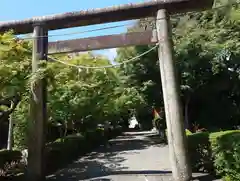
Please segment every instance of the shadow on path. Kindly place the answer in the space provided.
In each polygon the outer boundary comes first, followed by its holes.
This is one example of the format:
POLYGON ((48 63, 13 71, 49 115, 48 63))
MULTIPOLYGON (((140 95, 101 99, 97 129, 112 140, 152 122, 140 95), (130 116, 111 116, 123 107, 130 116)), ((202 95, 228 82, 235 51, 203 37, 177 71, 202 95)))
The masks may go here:
MULTIPOLYGON (((150 134, 150 132, 131 132, 110 141, 111 145, 109 149, 102 146, 90 153, 80 158, 71 164, 67 167, 59 171, 53 175, 47 177, 47 181, 77 181, 82 180, 101 181, 122 180, 126 181, 131 180, 133 181, 142 180, 144 181, 144 177, 147 177, 149 181, 156 180, 166 180, 171 181, 171 171, 166 170, 167 166, 164 167, 165 160, 168 160, 168 148, 164 146, 166 145, 159 139, 158 135, 150 134), (158 155, 162 157, 160 159, 156 159, 158 155), (156 163, 160 161, 160 164, 156 163), (162 168, 162 170, 157 170, 162 168)), ((204 174, 205 175, 196 175, 193 180, 206 181, 212 181, 216 179, 208 175, 204 174)))
MULTIPOLYGON (((142 175, 151 174, 157 174, 172 173, 168 171, 148 170, 132 170, 122 162, 128 161, 126 157, 128 155, 139 155, 140 151, 146 149, 150 146, 161 146, 161 143, 156 143, 146 137, 146 133, 136 132, 133 133, 127 133, 124 135, 110 141, 110 148, 106 148, 102 146, 71 164, 66 168, 59 171, 53 175, 49 176, 47 180, 68 181, 75 181, 89 179, 111 175, 135 175, 144 174, 142 175)), ((141 164, 142 158, 140 154, 137 159, 135 164, 141 164)))

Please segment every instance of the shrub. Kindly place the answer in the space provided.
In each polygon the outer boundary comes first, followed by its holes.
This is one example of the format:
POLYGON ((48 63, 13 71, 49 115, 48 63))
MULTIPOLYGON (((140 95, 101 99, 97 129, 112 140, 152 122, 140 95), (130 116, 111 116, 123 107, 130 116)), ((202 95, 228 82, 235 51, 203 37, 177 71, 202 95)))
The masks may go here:
POLYGON ((85 135, 86 141, 87 139, 89 144, 90 142, 90 145, 88 145, 89 147, 94 146, 97 144, 98 146, 101 142, 102 143, 106 140, 103 138, 104 134, 104 129, 102 128, 98 128, 95 130, 90 130, 86 131, 84 137, 85 135))
POLYGON ((203 132, 199 133, 195 133, 191 135, 188 135, 188 147, 192 164, 194 170, 203 171, 214 172, 220 176, 225 178, 226 181, 240 181, 240 130, 233 130, 231 131, 224 131, 212 133, 203 132))
MULTIPOLYGON (((46 145, 46 158, 47 162, 46 164, 47 172, 50 173, 54 171, 72 161, 79 156, 84 154, 88 152, 92 149, 102 144, 106 139, 104 138, 103 129, 99 128, 95 129, 97 130, 90 130, 86 131, 83 135, 81 134, 71 135, 67 136, 64 138, 58 139, 55 141, 46 145)), ((120 134, 120 129, 113 130, 113 134, 112 138, 120 134)))
POLYGON ((188 137, 188 150, 190 154, 190 158, 192 165, 193 170, 196 171, 204 171, 213 172, 213 163, 211 157, 211 144, 209 141, 209 133, 207 132, 200 132, 202 133, 197 133, 189 134, 188 137))
MULTIPOLYGON (((79 156, 84 154, 88 152, 95 147, 96 147, 103 143, 106 139, 104 138, 103 129, 98 128, 95 130, 89 130, 83 135, 81 134, 69 135, 63 138, 58 139, 53 142, 47 144, 45 152, 46 160, 46 168, 47 174, 51 173, 62 167, 72 161, 79 156)), ((15 171, 19 170, 20 166, 22 170, 22 165, 20 162, 22 155, 20 151, 16 151, 0 150, 0 175, 2 170, 4 176, 9 173, 16 173, 15 171)), ((120 134, 121 132, 121 127, 116 129, 112 130, 112 138, 120 134)), ((7 179, 11 178, 8 175, 7 179)))
POLYGON ((46 145, 46 165, 47 171, 51 172, 72 160, 78 155, 81 153, 84 153, 87 149, 86 150, 87 145, 84 143, 86 143, 86 139, 80 134, 75 134, 77 135, 71 135, 67 136, 64 138, 60 138, 53 142, 46 145))
POLYGON ((224 176, 226 180, 233 181, 240 181, 240 131, 238 130, 236 131, 224 131, 211 134, 210 137, 213 155, 214 159, 214 163, 215 169, 218 175, 224 176))

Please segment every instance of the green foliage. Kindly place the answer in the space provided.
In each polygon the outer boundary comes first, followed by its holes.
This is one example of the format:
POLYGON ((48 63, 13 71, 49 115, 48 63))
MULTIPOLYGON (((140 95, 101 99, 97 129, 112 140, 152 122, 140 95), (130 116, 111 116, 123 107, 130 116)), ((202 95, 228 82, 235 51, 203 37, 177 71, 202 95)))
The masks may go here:
MULTIPOLYGON (((64 65, 56 64, 51 64, 51 70, 53 75, 55 76, 52 83, 49 87, 49 109, 50 121, 57 121, 65 124, 67 120, 72 120, 76 123, 79 123, 93 127, 100 123, 103 123, 106 119, 114 123, 117 121, 125 114, 129 114, 128 111, 134 110, 135 107, 141 104, 141 97, 135 89, 133 88, 126 87, 123 81, 116 71, 113 69, 106 69, 92 70, 71 68, 64 65)), ((89 65, 86 63, 94 59, 95 66, 105 65, 108 60, 102 59, 101 57, 93 59, 90 53, 82 56, 76 57, 72 60, 67 61, 73 64, 81 63, 82 64, 89 65)))
POLYGON ((14 147, 19 150, 26 149, 27 147, 27 143, 28 127, 30 119, 29 116, 29 97, 27 96, 25 97, 23 97, 23 98, 16 109, 13 115, 13 119, 15 120, 14 133, 14 147))
POLYGON ((6 108, 1 110, 2 114, 0 118, 0 122, 8 120, 9 114, 15 111, 13 117, 15 121, 15 131, 14 138, 20 138, 15 140, 17 144, 21 141, 18 139, 25 140, 26 137, 21 136, 26 134, 26 121, 27 114, 23 114, 23 112, 27 113, 27 109, 22 109, 22 103, 26 100, 28 95, 29 95, 28 90, 28 77, 31 71, 31 44, 28 42, 15 39, 11 32, 9 32, 4 34, 0 35, 0 102, 1 106, 5 105, 6 108))
MULTIPOLYGON (((239 74, 240 40, 239 42, 240 33, 239 29, 240 21, 239 5, 233 5, 203 12, 191 12, 184 15, 175 15, 171 17, 173 32, 173 37, 176 63, 178 71, 178 75, 181 86, 181 99, 184 106, 186 117, 186 126, 190 129, 187 125, 196 122, 209 130, 217 128, 232 129, 232 127, 239 124, 240 109, 239 102, 240 98, 239 89, 239 74)), ((157 51, 153 51, 127 66, 121 67, 121 73, 128 76, 128 81, 129 85, 136 87, 140 93, 142 93, 147 105, 144 112, 141 108, 137 113, 141 114, 148 112, 148 109, 154 106, 159 108, 163 106, 162 92, 157 51)), ((120 62, 124 59, 142 53, 150 48, 150 46, 137 46, 135 47, 118 49, 118 56, 116 60, 120 62)), ((128 31, 134 31, 150 29, 155 27, 155 23, 153 18, 147 18, 141 20, 132 28, 128 31)), ((215 5, 220 6, 230 2, 216 0, 215 5)), ((149 122, 150 120, 146 119, 147 116, 139 116, 145 121, 149 122)), ((233 0, 232 3, 236 2, 233 0)))
POLYGON ((203 133, 196 133, 188 135, 188 150, 190 154, 190 158, 192 166, 192 168, 196 171, 208 171, 212 172, 213 170, 213 163, 211 157, 212 157, 211 152, 211 144, 209 140, 209 133, 205 132, 201 132, 203 133))
MULTIPOLYGON (((31 73, 31 44, 24 41, 16 40, 11 32, 0 35, 0 102, 2 104, 3 100, 8 99, 7 103, 0 106, 6 113, 4 117, 0 117, 0 121, 7 121, 9 115, 14 111, 13 118, 15 122, 14 133, 14 144, 16 148, 21 149, 26 148, 28 132, 28 124, 31 123, 29 108, 31 94, 36 81, 42 80, 46 80, 48 85, 47 90, 48 96, 47 109, 49 118, 48 120, 47 137, 51 137, 51 139, 55 139, 59 137, 63 137, 72 132, 79 132, 84 133, 89 130, 95 129, 100 122, 109 121, 114 125, 119 124, 120 121, 125 120, 132 116, 133 111, 144 102, 141 95, 136 88, 127 85, 124 76, 120 75, 118 71, 114 68, 102 69, 90 69, 67 66, 57 62, 50 62, 40 61, 37 72, 31 73), (9 111, 10 103, 17 94, 19 98, 13 110, 9 111), (52 133, 54 128, 59 133, 52 133)), ((109 60, 100 56, 95 57, 90 53, 73 56, 55 56, 54 58, 67 62, 74 65, 97 66, 110 65, 109 60)))
POLYGON ((226 132, 221 132, 215 133, 210 135, 210 137, 214 159, 214 164, 217 174, 218 174, 225 177, 229 180, 234 181, 239 181, 240 179, 240 131, 224 131, 226 132))
POLYGON ((14 111, 20 100, 22 95, 26 92, 27 81, 27 77, 30 73, 31 67, 31 45, 27 42, 14 39, 14 38, 11 32, 9 32, 4 34, 0 35, 0 107, 5 106, 5 108, 0 110, 2 114, 0 118, 0 122, 7 121, 9 115, 14 111))
POLYGON ((199 133, 195 133, 191 135, 188 135, 188 142, 189 140, 188 147, 190 156, 193 168, 198 171, 200 170, 203 171, 213 172, 217 174, 222 177, 226 178, 226 180, 236 181, 240 181, 240 166, 239 168, 240 162, 239 160, 240 156, 239 148, 240 144, 240 130, 233 130, 231 131, 225 131, 210 133, 205 132, 199 133))

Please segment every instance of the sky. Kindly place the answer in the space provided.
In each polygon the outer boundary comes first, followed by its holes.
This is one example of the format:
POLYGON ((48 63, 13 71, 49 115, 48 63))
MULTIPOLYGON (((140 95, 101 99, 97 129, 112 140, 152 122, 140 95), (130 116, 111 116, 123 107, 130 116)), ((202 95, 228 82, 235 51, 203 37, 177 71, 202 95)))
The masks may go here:
MULTIPOLYGON (((138 2, 142 2, 144 0, 40 0, 42 1, 34 0, 10 0, 12 1, 6 0, 1 0, 1 4, 0 21, 16 20, 20 20, 33 17, 40 16, 49 15, 67 12, 77 11, 96 8, 102 8, 111 6, 116 5, 138 2)), ((50 36, 53 35, 65 34, 83 31, 95 29, 105 27, 118 25, 129 24, 126 26, 110 29, 92 32, 88 33, 76 34, 64 36, 54 36, 49 38, 49 41, 65 40, 79 38, 97 36, 115 34, 124 33, 129 26, 135 22, 133 21, 125 21, 123 22, 119 22, 103 24, 81 27, 75 28, 71 28, 59 30, 51 31, 49 33, 50 36)), ((107 56, 109 59, 113 60, 116 55, 116 49, 109 49, 96 51, 93 52, 107 56)))

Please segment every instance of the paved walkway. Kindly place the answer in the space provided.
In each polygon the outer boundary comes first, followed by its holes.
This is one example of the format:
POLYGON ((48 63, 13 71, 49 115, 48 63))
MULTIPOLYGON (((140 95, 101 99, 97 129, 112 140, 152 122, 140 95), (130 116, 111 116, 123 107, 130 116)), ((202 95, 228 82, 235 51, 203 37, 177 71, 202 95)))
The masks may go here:
MULTIPOLYGON (((48 180, 55 181, 102 181, 171 181, 171 169, 169 161, 168 146, 161 143, 156 139, 156 135, 150 132, 129 132, 111 141, 112 147, 107 149, 101 147, 95 151, 77 160, 72 164, 62 170, 58 171, 55 175, 49 176, 48 180)), ((193 180, 203 180, 210 181, 214 179, 202 175, 197 174, 197 177, 193 180)))

